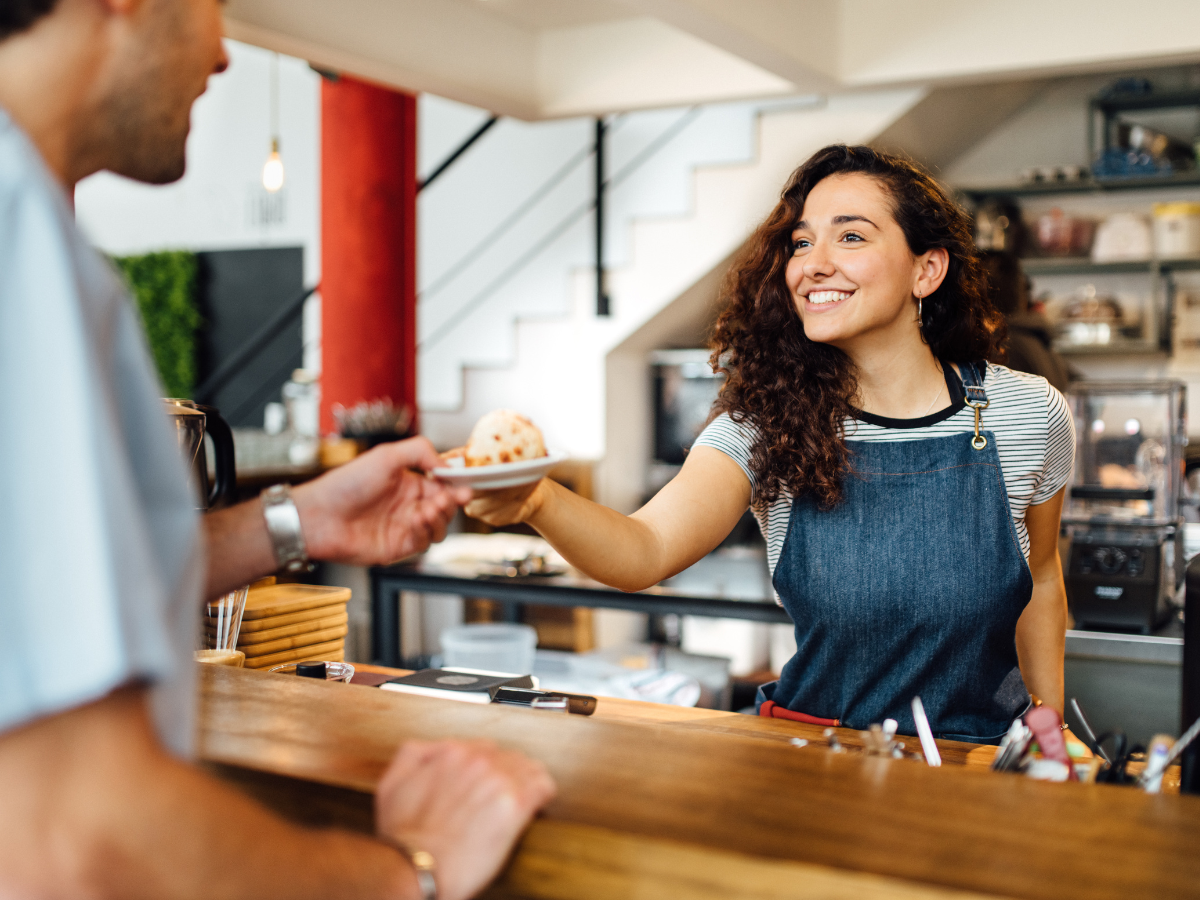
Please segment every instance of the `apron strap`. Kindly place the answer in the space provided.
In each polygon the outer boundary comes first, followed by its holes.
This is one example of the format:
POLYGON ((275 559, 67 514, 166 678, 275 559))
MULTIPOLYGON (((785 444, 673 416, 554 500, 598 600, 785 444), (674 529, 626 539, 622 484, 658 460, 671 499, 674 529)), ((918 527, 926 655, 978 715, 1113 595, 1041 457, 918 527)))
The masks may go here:
POLYGON ((985 390, 983 386, 984 374, 979 363, 967 363, 962 365, 962 381, 968 405, 982 404, 985 409, 989 401, 985 390))
POLYGON ((765 700, 759 708, 759 717, 779 718, 827 727, 840 727, 840 720, 817 717, 794 711, 781 706, 770 700, 765 700))
POLYGON ((981 412, 991 404, 983 386, 983 370, 980 364, 972 362, 963 364, 962 368, 965 403, 974 410, 974 436, 972 440, 972 447, 979 452, 987 447, 987 439, 981 432, 981 412))

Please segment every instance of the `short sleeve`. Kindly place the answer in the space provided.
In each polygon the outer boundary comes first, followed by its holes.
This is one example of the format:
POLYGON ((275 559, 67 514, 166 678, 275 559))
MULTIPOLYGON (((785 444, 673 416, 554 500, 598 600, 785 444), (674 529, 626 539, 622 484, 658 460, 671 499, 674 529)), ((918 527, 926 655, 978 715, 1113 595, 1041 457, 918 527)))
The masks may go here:
POLYGON ((1068 405, 1062 393, 1047 383, 1047 420, 1046 449, 1042 472, 1037 489, 1031 500, 1031 505, 1038 505, 1047 502, 1067 484, 1072 474, 1075 452, 1075 427, 1068 405))
POLYGON ((0 731, 98 699, 124 683, 149 683, 160 735, 172 748, 185 753, 190 740, 190 645, 199 620, 198 531, 186 470, 161 407, 159 387, 133 310, 115 272, 79 236, 63 198, 28 142, 0 115, 0 567, 6 582, 0 598, 0 731))
POLYGON ((726 413, 722 413, 706 426, 692 447, 706 446, 720 451, 729 457, 740 466, 750 482, 752 494, 755 488, 755 480, 750 464, 752 449, 757 438, 757 433, 749 424, 736 422, 726 413))

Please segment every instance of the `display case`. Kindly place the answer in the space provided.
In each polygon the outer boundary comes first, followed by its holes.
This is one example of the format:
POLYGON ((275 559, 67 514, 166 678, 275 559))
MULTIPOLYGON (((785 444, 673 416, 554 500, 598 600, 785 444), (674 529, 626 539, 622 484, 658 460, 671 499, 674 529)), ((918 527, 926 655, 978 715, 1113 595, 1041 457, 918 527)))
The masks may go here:
POLYGON ((1150 382, 1082 382, 1072 385, 1067 398, 1074 420, 1077 441, 1074 473, 1067 494, 1061 521, 1072 540, 1066 575, 1068 597, 1077 625, 1151 632, 1167 617, 1181 585, 1183 573, 1182 528, 1180 502, 1186 434, 1185 387, 1181 381, 1150 382))

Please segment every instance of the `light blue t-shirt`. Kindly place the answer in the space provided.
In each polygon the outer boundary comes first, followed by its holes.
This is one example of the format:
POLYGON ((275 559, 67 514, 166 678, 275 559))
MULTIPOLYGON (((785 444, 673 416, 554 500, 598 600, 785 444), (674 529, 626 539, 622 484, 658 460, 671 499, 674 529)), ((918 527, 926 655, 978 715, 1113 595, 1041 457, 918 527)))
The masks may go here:
POLYGON ((87 244, 77 228, 64 193, 25 134, 0 109, 0 731, 95 700, 119 686, 137 682, 152 684, 153 712, 160 737, 176 752, 187 755, 192 745, 194 694, 191 654, 199 621, 203 567, 198 523, 185 466, 159 399, 162 394, 131 299, 111 264, 87 244))

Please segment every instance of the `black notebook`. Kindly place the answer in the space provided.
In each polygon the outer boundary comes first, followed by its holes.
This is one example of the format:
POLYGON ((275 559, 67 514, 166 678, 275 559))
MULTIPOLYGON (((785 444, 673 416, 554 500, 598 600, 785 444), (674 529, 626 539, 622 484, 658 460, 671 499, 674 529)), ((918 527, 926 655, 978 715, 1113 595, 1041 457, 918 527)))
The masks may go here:
POLYGON ((379 686, 385 690, 484 704, 490 703, 493 691, 502 686, 529 688, 537 688, 537 683, 533 675, 517 676, 500 674, 464 668, 442 668, 421 670, 410 675, 388 680, 379 686))

